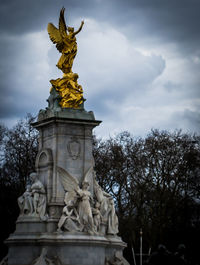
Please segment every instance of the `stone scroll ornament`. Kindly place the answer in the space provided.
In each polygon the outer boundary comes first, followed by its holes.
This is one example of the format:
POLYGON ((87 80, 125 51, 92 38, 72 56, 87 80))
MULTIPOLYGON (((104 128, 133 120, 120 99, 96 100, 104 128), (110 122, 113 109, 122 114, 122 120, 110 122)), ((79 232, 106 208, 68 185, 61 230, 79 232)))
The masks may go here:
POLYGON ((62 8, 60 12, 59 23, 59 27, 57 28, 51 23, 48 24, 47 30, 49 34, 51 41, 55 44, 58 51, 62 54, 56 66, 63 72, 63 78, 59 78, 55 80, 49 80, 52 85, 51 92, 50 90, 51 95, 55 95, 55 92, 58 92, 60 99, 59 105, 63 108, 72 108, 79 109, 84 100, 83 95, 83 90, 81 86, 77 82, 78 78, 78 74, 72 72, 72 67, 74 59, 77 53, 77 47, 76 36, 81 30, 85 21, 82 21, 80 26, 78 30, 74 32, 74 28, 66 26, 64 15, 65 8, 62 8))
POLYGON ((46 210, 47 206, 46 193, 44 186, 40 180, 39 179, 37 173, 34 172, 30 174, 30 178, 32 182, 32 185, 28 185, 26 186, 26 190, 18 199, 18 203, 20 210, 20 217, 39 217, 42 221, 46 221, 48 217, 47 214, 46 210))

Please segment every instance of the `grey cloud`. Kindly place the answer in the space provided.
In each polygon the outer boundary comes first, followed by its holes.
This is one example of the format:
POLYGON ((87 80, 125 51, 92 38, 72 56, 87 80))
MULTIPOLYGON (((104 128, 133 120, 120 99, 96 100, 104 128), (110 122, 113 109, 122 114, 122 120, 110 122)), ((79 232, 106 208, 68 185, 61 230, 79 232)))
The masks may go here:
MULTIPOLYGON (((14 0, 2 1, 0 3, 0 31, 1 35, 0 46, 1 55, 0 68, 0 77, 1 101, 0 108, 1 118, 8 117, 22 117, 27 112, 36 112, 41 108, 47 107, 45 100, 48 96, 49 86, 48 80, 50 79, 47 73, 40 73, 44 76, 43 81, 37 81, 34 75, 40 59, 26 40, 19 40, 28 33, 46 30, 47 22, 52 22, 57 26, 59 13, 62 6, 66 7, 66 19, 69 24, 84 18, 91 18, 99 22, 104 22, 103 27, 112 27, 127 36, 127 40, 133 45, 142 43, 146 46, 157 47, 161 44, 172 44, 177 55, 177 51, 182 60, 193 56, 200 56, 199 43, 200 39, 199 35, 200 21, 199 13, 200 9, 200 2, 192 0, 122 0, 87 0, 83 1, 77 0, 44 0, 40 1, 14 0), (43 94, 41 96, 34 94, 34 86, 38 92, 43 94)), ((174 106, 176 100, 199 97, 199 82, 198 78, 199 64, 191 62, 186 68, 192 74, 188 76, 183 70, 181 83, 175 81, 169 76, 164 85, 166 101, 159 100, 159 95, 152 98, 152 94, 148 92, 152 87, 155 80, 162 75, 167 67, 167 63, 165 57, 153 55, 146 58, 142 56, 135 62, 136 54, 129 54, 134 63, 128 67, 126 60, 112 63, 107 62, 106 67, 109 77, 101 74, 99 62, 94 60, 98 53, 103 57, 101 51, 96 49, 92 55, 91 51, 89 57, 86 51, 87 58, 79 56, 77 71, 80 76, 80 84, 82 85, 81 77, 84 81, 83 86, 85 92, 87 88, 95 89, 95 93, 88 93, 85 105, 87 110, 95 110, 97 118, 102 116, 112 118, 118 116, 111 104, 121 107, 130 97, 132 105, 137 106, 137 100, 141 105, 161 104, 169 104, 169 99, 174 106), (178 90, 179 94, 173 97, 178 90), (117 72, 116 67, 119 67, 117 72)), ((169 121, 169 128, 178 126, 197 130, 199 123, 198 117, 199 113, 189 109, 172 115, 169 121)), ((48 61, 50 68, 51 79, 56 71, 55 65, 59 57, 57 51, 53 53, 54 46, 49 52, 48 61), (54 68, 50 67, 53 63, 54 68)), ((163 121, 162 126, 166 126, 167 122, 163 121)), ((37 43, 37 38, 32 41, 37 43)), ((108 49, 114 49, 109 45, 108 49)))
POLYGON ((164 85, 164 89, 165 87, 168 92, 172 92, 178 89, 178 90, 182 88, 182 85, 180 84, 175 83, 169 80, 170 81, 167 81, 164 85))
POLYGON ((164 0, 166 1, 153 0, 149 1, 145 0, 127 0, 123 1, 119 0, 118 1, 112 0, 113 8, 112 12, 113 16, 111 14, 110 20, 116 23, 130 36, 131 31, 134 33, 137 27, 137 36, 145 39, 145 36, 157 38, 161 42, 172 42, 177 43, 181 46, 176 49, 183 49, 184 52, 194 52, 199 49, 200 36, 198 33, 200 25, 200 18, 199 14, 200 10, 200 2, 197 0, 187 1, 189 0, 164 0))
POLYGON ((200 111, 196 111, 188 110, 189 109, 185 110, 183 114, 183 118, 187 121, 189 125, 188 127, 195 131, 199 133, 200 127, 200 111))
POLYGON ((10 117, 22 117, 27 112, 35 112, 40 110, 42 103, 45 99, 39 98, 38 93, 41 93, 43 83, 39 82, 35 79, 38 77, 34 75, 37 70, 38 58, 37 53, 34 51, 30 52, 30 46, 27 46, 27 40, 19 37, 18 38, 12 37, 12 38, 8 37, 1 38, 0 43, 0 48, 3 52, 1 56, 0 65, 0 89, 1 93, 0 116, 1 118, 10 117), (32 92, 35 86, 36 93, 32 92), (13 49, 13 42, 15 45, 13 49))
POLYGON ((165 60, 160 56, 147 56, 139 55, 137 61, 137 66, 133 69, 129 69, 129 64, 125 67, 126 63, 121 62, 125 71, 121 71, 121 68, 116 66, 108 72, 109 77, 103 74, 99 71, 98 75, 92 72, 90 68, 89 75, 85 77, 88 81, 88 87, 92 87, 97 93, 88 94, 87 102, 92 102, 92 104, 88 104, 90 108, 98 112, 103 114, 107 113, 114 115, 111 105, 117 105, 120 107, 128 99, 132 98, 133 102, 139 98, 143 98, 148 91, 150 86, 157 77, 162 74, 165 68, 165 60), (102 89, 97 87, 98 83, 102 85, 102 89), (102 82, 104 78, 106 81, 102 82))
POLYGON ((0 1, 0 33, 9 32, 9 34, 21 34, 27 32, 45 29, 48 22, 54 22, 57 26, 59 11, 62 6, 66 6, 67 23, 72 21, 73 18, 80 17, 89 17, 97 19, 101 21, 107 21, 127 34, 130 38, 136 33, 138 37, 145 39, 147 36, 157 38, 163 42, 177 42, 186 53, 195 52, 199 51, 199 45, 200 37, 198 33, 200 25, 200 2, 196 0, 161 0, 153 0, 149 1, 145 0, 103 0, 99 1, 89 0, 82 1, 78 0, 62 0, 58 1, 52 0, 35 1, 19 0, 0 1))
POLYGON ((185 131, 190 132, 194 132, 198 134, 199 134, 200 128, 200 111, 198 110, 194 111, 196 110, 185 109, 185 110, 181 112, 177 112, 173 114, 172 118, 171 116, 173 122, 175 123, 177 128, 179 129, 183 129, 185 131))
POLYGON ((63 6, 66 8, 67 22, 74 16, 84 15, 89 15, 96 1, 88 0, 84 1, 74 0, 62 0, 58 1, 52 0, 37 0, 33 1, 21 0, 10 0, 8 1, 0 1, 0 29, 1 33, 5 32, 9 32, 9 34, 21 34, 32 31, 37 31, 46 28, 48 22, 52 22, 58 25, 58 18, 60 10, 63 6))

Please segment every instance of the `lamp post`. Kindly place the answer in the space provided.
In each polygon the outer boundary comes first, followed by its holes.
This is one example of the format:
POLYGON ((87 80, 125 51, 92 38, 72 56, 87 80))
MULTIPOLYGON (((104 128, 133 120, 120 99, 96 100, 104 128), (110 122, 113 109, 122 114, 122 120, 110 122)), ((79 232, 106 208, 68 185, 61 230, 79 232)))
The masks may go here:
POLYGON ((142 236, 143 232, 142 231, 142 227, 140 230, 140 265, 142 265, 142 236))

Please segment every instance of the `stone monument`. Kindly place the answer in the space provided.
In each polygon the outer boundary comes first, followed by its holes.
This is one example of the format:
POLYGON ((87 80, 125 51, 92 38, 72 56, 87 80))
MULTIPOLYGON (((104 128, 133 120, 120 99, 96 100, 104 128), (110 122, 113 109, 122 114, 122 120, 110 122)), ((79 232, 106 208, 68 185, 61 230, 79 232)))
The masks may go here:
POLYGON ((92 152, 92 131, 94 127, 99 125, 101 121, 95 120, 93 112, 87 112, 84 108, 83 88, 77 82, 78 74, 72 72, 73 61, 77 52, 76 36, 82 29, 84 21, 76 32, 73 27, 67 27, 65 23, 64 8, 60 10, 59 29, 49 22, 48 31, 50 38, 62 54, 56 66, 63 72, 63 77, 50 81, 52 85, 48 102, 48 107, 44 110, 40 110, 37 121, 33 125, 39 132, 39 149, 35 163, 35 172, 30 174, 31 184, 26 186, 26 190, 18 199, 20 214, 16 222, 16 231, 5 241, 9 248, 8 256, 0 263, 11 265, 28 265, 33 264, 42 265, 46 264, 73 265, 124 265, 129 263, 123 258, 122 251, 126 245, 118 235, 118 219, 115 211, 114 202, 111 195, 102 190, 97 181, 94 169, 94 160, 92 152))

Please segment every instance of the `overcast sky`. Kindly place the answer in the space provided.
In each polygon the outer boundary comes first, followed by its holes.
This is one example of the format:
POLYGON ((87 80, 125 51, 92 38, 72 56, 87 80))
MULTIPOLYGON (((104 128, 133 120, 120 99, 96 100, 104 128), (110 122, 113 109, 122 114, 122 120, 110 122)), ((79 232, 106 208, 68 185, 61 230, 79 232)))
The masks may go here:
POLYGON ((126 130, 137 136, 143 136, 153 128, 170 130, 181 129, 187 132, 199 132, 200 124, 200 0, 194 0, 64 0, 0 0, 0 51, 1 55, 0 78, 1 99, 0 110, 1 120, 5 125, 10 126, 29 112, 36 115, 40 109, 47 107, 50 85, 49 80, 58 78, 62 76, 62 72, 55 67, 60 56, 60 54, 50 40, 46 29, 49 21, 58 26, 59 12, 62 7, 66 7, 65 16, 67 25, 78 29, 82 20, 86 21, 82 30, 77 36, 78 53, 74 61, 73 71, 79 74, 78 83, 84 88, 85 110, 94 110, 95 118, 104 122, 95 131, 97 136, 104 137, 126 130))

